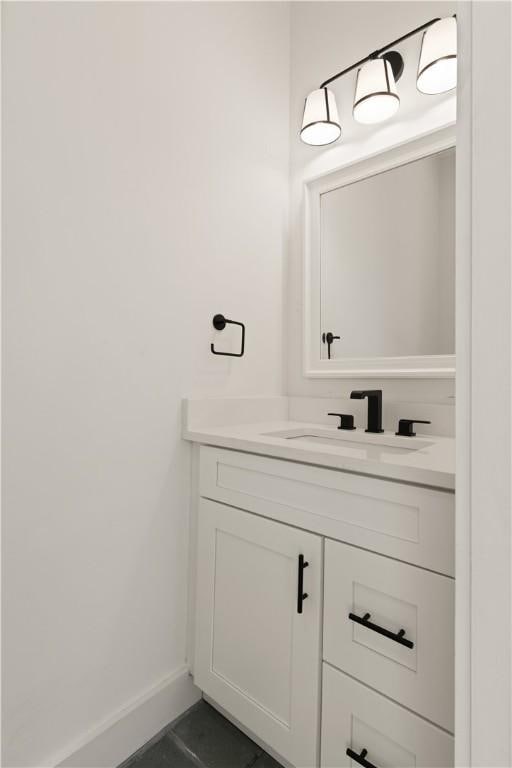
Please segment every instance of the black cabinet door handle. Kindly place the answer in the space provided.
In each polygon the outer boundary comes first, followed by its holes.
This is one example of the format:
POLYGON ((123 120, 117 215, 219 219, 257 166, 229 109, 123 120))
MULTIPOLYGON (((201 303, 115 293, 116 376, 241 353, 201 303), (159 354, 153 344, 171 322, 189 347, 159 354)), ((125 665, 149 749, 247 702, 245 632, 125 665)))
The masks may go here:
POLYGON ((359 755, 350 748, 347 748, 346 755, 359 764, 365 768, 378 768, 374 764, 365 759, 368 753, 367 749, 363 749, 359 755))
POLYGON ((411 649, 414 647, 414 643, 405 637, 405 629, 400 629, 398 633, 394 633, 370 621, 369 621, 371 614, 367 613, 362 617, 359 616, 351 612, 347 615, 350 620, 363 626, 394 641, 411 649))
POLYGON ((300 554, 298 557, 298 581, 297 604, 297 613, 302 615, 303 611, 303 601, 308 597, 308 593, 303 592, 304 586, 303 582, 304 578, 303 573, 305 568, 310 564, 304 559, 304 555, 300 554))

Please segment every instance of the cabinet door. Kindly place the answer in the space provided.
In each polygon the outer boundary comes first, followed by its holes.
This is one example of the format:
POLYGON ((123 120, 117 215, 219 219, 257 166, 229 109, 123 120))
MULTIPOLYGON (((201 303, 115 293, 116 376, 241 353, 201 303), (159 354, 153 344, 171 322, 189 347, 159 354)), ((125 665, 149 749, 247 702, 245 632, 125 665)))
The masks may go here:
POLYGON ((362 764, 369 764, 378 768, 450 768, 453 764, 454 738, 444 731, 346 675, 324 663, 322 718, 322 768, 358 768, 362 764))
POLYGON ((195 682, 206 693, 256 735, 294 765, 311 767, 318 764, 318 723, 319 719, 321 586, 322 580, 322 541, 320 537, 201 498, 198 529, 196 656, 195 682), (299 556, 309 564, 302 570, 304 599, 301 613, 298 606, 299 556))

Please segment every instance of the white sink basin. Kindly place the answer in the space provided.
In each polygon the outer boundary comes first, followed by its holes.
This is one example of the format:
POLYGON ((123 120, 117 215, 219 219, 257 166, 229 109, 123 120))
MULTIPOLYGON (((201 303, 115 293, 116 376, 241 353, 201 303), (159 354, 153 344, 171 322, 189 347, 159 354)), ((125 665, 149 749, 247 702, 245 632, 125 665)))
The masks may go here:
POLYGON ((307 443, 311 444, 328 446, 341 449, 360 449, 373 452, 380 452, 388 454, 404 454, 430 447, 434 442, 422 438, 397 436, 389 432, 380 434, 367 433, 362 430, 340 430, 333 428, 318 428, 284 430, 266 433, 266 436, 299 442, 303 445, 307 443))

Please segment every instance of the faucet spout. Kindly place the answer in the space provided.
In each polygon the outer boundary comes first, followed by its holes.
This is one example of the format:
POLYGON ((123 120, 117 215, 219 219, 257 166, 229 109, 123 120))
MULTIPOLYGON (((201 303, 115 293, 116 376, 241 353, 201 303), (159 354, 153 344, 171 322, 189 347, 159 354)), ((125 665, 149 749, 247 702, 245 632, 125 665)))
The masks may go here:
POLYGON ((382 390, 356 390, 351 392, 350 399, 368 399, 368 418, 366 432, 369 433, 381 433, 385 431, 382 428, 382 390))

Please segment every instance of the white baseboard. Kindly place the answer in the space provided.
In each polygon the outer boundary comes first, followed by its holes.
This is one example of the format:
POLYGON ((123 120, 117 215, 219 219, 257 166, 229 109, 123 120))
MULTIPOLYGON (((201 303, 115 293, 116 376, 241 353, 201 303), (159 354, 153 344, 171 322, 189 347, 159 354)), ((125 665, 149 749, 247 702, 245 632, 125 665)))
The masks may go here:
POLYGON ((72 746, 52 760, 49 764, 61 768, 114 768, 135 752, 168 724, 179 716, 201 698, 201 692, 193 683, 187 667, 183 667, 114 713, 106 720, 85 734, 72 746))

